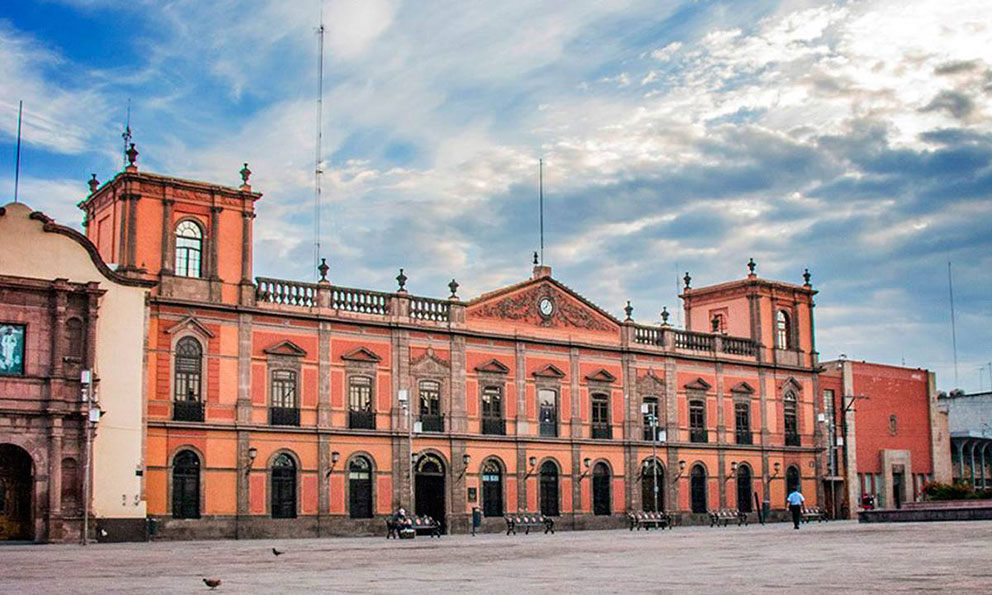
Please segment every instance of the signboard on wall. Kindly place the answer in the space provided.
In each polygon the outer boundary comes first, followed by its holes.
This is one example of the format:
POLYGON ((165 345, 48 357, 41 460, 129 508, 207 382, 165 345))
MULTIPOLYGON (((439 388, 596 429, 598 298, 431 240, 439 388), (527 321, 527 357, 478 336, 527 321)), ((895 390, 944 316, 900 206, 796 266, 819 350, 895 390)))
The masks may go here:
POLYGON ((24 375, 25 334, 25 325, 16 324, 0 323, 0 375, 24 375))

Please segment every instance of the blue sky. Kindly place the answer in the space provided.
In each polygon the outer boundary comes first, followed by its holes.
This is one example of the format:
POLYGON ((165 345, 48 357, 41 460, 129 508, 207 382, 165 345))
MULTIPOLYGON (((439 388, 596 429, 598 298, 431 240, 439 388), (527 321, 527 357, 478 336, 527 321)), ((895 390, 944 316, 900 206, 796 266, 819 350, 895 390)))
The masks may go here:
MULTIPOLYGON (((817 340, 822 359, 849 358, 931 368, 943 390, 954 387, 946 264, 953 261, 960 387, 973 391, 992 383, 978 368, 992 359, 992 23, 986 0, 815 2, 789 1, 429 2, 325 0, 324 191, 321 245, 335 283, 389 290, 401 266, 414 293, 442 296, 454 276, 465 298, 527 277, 538 241, 537 160, 545 158, 546 259, 557 277, 617 315, 629 298, 640 322, 656 322, 662 306, 677 310, 676 279, 688 269, 698 286, 743 277, 752 256, 761 276, 799 283, 807 266, 817 289, 817 340)), ((0 194, 12 195, 17 100, 25 99, 21 199, 68 224, 76 224, 90 172, 107 180, 122 166, 120 135, 128 100, 142 169, 235 185, 242 162, 249 161, 254 188, 264 193, 256 223, 256 275, 313 279, 313 178, 318 1, 279 2, 66 0, 2 3, 0 23, 0 194)))

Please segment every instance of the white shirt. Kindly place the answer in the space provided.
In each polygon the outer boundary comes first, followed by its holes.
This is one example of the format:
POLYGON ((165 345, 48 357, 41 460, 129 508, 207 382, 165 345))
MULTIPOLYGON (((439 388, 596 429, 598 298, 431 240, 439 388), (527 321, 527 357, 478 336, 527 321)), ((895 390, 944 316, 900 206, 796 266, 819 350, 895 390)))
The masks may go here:
POLYGON ((805 500, 804 496, 798 491, 795 491, 788 495, 787 500, 790 505, 801 505, 805 500))

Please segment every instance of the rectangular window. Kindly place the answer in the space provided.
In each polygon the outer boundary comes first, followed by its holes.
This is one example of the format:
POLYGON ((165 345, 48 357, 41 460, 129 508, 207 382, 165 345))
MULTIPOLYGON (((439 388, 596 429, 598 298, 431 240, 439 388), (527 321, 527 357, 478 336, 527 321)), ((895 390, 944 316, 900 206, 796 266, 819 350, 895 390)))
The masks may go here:
POLYGON ((420 381, 419 386, 420 418, 423 431, 434 432, 443 432, 443 417, 440 411, 440 383, 436 381, 420 381))
POLYGON ((736 444, 749 445, 753 443, 750 418, 750 407, 748 403, 735 403, 735 416, 736 444))
POLYGON ((503 418, 502 407, 502 387, 496 386, 488 386, 483 389, 482 396, 482 434, 505 435, 505 422, 503 418))
POLYGON ((372 404, 372 380, 367 377, 357 376, 351 378, 349 384, 349 427, 355 429, 374 429, 376 424, 372 404))
POLYGON ((643 399, 642 416, 642 423, 644 440, 653 441, 657 441, 660 428, 658 399, 654 397, 646 397, 643 399))
POLYGON ((272 374, 271 393, 270 424, 299 426, 299 411, 296 400, 296 373, 288 370, 274 370, 272 374))
POLYGON ((607 395, 603 394, 593 394, 591 398, 591 406, 592 438, 608 439, 612 437, 612 433, 609 418, 609 400, 607 395))
POLYGON ((708 441, 705 420, 705 405, 703 401, 694 400, 689 402, 689 414, 690 436, 690 441, 703 443, 708 441))
POLYGON ((553 437, 557 436, 557 424, 558 420, 557 403, 557 395, 556 391, 548 389, 538 389, 538 399, 540 432, 540 436, 553 437))
POLYGON ((25 325, 0 323, 0 376, 19 376, 24 375, 25 335, 25 325))

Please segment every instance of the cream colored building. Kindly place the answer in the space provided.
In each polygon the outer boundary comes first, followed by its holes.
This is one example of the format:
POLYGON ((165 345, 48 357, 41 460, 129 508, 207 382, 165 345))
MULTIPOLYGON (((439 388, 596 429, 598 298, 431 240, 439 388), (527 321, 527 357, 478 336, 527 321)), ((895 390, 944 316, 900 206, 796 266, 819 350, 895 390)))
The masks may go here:
POLYGON ((0 209, 0 334, 8 335, 6 356, 11 363, 0 376, 0 538, 39 541, 68 541, 80 538, 84 510, 90 510, 90 534, 105 540, 142 539, 146 533, 143 463, 144 439, 143 358, 146 336, 145 298, 151 283, 119 276, 101 260, 95 247, 79 232, 60 225, 23 204, 11 203, 0 209), (92 483, 86 486, 85 470, 92 459, 92 483), (92 382, 88 387, 83 383, 84 370, 92 370, 92 382), (88 488, 92 495, 88 506, 84 495, 88 488), (91 454, 87 446, 88 437, 92 437, 91 454))

